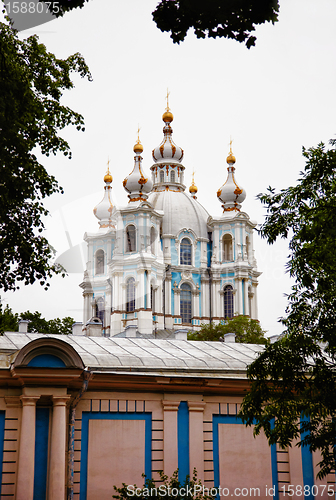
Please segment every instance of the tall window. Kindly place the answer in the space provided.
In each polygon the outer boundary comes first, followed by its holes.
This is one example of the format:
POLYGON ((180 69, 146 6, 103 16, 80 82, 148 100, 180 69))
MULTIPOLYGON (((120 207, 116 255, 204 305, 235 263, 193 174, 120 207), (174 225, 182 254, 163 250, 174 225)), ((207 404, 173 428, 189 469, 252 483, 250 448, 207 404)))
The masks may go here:
POLYGON ((98 317, 101 321, 103 326, 104 326, 104 322, 105 308, 104 300, 103 298, 99 298, 96 302, 96 317, 98 317))
POLYGON ((180 245, 180 264, 183 265, 191 265, 192 263, 192 246, 190 240, 186 238, 183 238, 180 245))
POLYGON ((233 251, 232 236, 229 234, 225 234, 223 237, 223 262, 228 262, 233 260, 233 251))
POLYGON ((224 289, 224 318, 232 318, 234 314, 233 297, 233 289, 231 285, 226 285, 224 289))
POLYGON ((155 247, 156 231, 154 227, 152 225, 150 232, 150 237, 151 253, 154 254, 155 254, 155 247))
POLYGON ((170 181, 173 183, 175 183, 175 171, 171 171, 170 176, 170 181))
POLYGON ((134 278, 130 278, 127 282, 126 295, 126 311, 129 312, 133 312, 135 309, 135 282, 134 278))
POLYGON ((135 252, 136 250, 136 229, 134 225, 128 225, 126 229, 126 251, 129 252, 135 252))
POLYGON ((164 173, 161 169, 160 174, 160 183, 163 183, 164 181, 164 173))
POLYGON ((104 251, 101 249, 97 251, 95 257, 95 275, 104 274, 104 251))
POLYGON ((182 323, 185 323, 190 324, 192 315, 191 310, 191 287, 187 283, 183 283, 181 286, 180 303, 180 312, 182 319, 182 323))

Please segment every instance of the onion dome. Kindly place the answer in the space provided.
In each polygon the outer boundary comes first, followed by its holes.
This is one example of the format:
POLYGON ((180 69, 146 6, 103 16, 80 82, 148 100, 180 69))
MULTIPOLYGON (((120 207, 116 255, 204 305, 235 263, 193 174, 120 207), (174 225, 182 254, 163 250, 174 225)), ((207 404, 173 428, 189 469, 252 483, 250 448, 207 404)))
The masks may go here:
POLYGON ((124 179, 123 184, 124 188, 128 193, 129 202, 134 202, 142 200, 146 200, 151 190, 153 185, 152 181, 144 176, 142 170, 141 166, 142 160, 141 154, 143 151, 143 147, 140 141, 139 136, 139 129, 138 131, 138 139, 133 149, 135 153, 134 161, 134 167, 131 173, 124 179))
POLYGON ((101 202, 94 208, 93 212, 99 221, 100 228, 109 228, 107 227, 113 228, 115 227, 112 221, 113 204, 112 203, 112 188, 111 184, 113 179, 109 169, 109 160, 108 163, 108 169, 104 178, 105 185, 104 190, 104 196, 101 202))
POLYGON ((228 168, 227 167, 228 174, 227 178, 225 182, 221 188, 217 192, 217 196, 222 203, 223 210, 224 212, 233 211, 240 211, 241 207, 241 203, 245 200, 246 196, 246 191, 237 184, 234 174, 235 170, 234 164, 236 160, 232 153, 231 142, 230 143, 230 152, 227 158, 228 168))
POLYGON ((189 186, 189 191, 192 197, 192 198, 197 199, 196 195, 198 191, 198 189, 194 182, 194 173, 193 171, 192 178, 192 183, 190 187, 189 186))
POLYGON ((170 124, 173 120, 173 115, 170 110, 168 103, 168 92, 167 95, 167 106, 165 112, 163 113, 162 118, 165 124, 163 128, 164 137, 161 144, 152 151, 152 155, 155 162, 159 164, 166 163, 172 164, 181 162, 183 157, 183 150, 173 142, 172 137, 173 131, 170 124))

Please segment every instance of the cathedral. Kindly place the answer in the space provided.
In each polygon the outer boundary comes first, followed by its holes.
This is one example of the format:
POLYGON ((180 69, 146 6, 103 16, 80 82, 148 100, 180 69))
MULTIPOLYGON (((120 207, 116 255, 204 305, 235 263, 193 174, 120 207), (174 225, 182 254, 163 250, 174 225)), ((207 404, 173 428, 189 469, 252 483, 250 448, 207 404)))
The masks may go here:
POLYGON ((100 229, 95 233, 86 233, 84 238, 88 246, 88 261, 81 286, 84 298, 83 333, 91 335, 87 330, 89 325, 100 320, 104 336, 115 336, 127 331, 129 336, 155 334, 160 331, 199 330, 202 324, 217 323, 237 315, 245 315, 258 320, 257 299, 258 272, 253 246, 253 230, 256 225, 241 208, 247 194, 235 179, 235 160, 231 145, 227 160, 227 178, 216 193, 223 210, 221 217, 212 217, 197 200, 197 188, 193 178, 188 194, 184 183, 185 169, 183 164, 184 150, 173 142, 172 115, 167 99, 167 107, 162 117, 164 125, 162 143, 152 150, 153 165, 148 176, 142 164, 143 147, 138 136, 134 149, 134 168, 122 183, 129 200, 126 207, 114 207, 112 201, 112 177, 109 168, 104 178, 104 199, 93 209, 100 229))

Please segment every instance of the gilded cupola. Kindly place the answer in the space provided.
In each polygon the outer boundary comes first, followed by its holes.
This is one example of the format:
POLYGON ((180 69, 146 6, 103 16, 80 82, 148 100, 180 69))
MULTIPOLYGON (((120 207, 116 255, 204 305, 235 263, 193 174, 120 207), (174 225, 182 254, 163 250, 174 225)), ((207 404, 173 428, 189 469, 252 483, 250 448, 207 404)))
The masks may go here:
POLYGON ((169 93, 167 90, 167 97, 166 95, 167 102, 166 109, 162 116, 164 124, 163 130, 164 136, 161 144, 152 151, 152 155, 155 162, 159 164, 173 163, 180 163, 183 158, 183 150, 173 142, 172 136, 173 132, 171 125, 171 123, 173 120, 173 115, 169 107, 168 99, 169 93))
POLYGON ((106 173, 104 177, 105 186, 104 187, 104 196, 101 202, 94 208, 93 212, 99 221, 100 228, 108 228, 115 227, 112 218, 113 207, 112 198, 112 188, 111 184, 113 179, 109 169, 109 165, 110 161, 108 159, 108 168, 106 173))
POLYGON ((153 185, 152 181, 143 174, 142 167, 142 159, 141 154, 143 151, 143 147, 140 141, 139 134, 140 129, 138 129, 138 136, 136 144, 134 146, 133 150, 135 154, 134 161, 134 167, 131 173, 124 179, 123 184, 124 188, 128 193, 129 202, 134 202, 144 200, 146 200, 151 190, 153 185))
POLYGON ((235 211, 240 211, 241 207, 241 203, 245 200, 246 196, 246 191, 239 186, 235 178, 235 169, 234 165, 236 160, 232 152, 232 141, 230 141, 230 151, 226 161, 227 161, 228 166, 227 170, 228 174, 227 178, 225 182, 217 192, 217 196, 222 205, 224 212, 235 211))

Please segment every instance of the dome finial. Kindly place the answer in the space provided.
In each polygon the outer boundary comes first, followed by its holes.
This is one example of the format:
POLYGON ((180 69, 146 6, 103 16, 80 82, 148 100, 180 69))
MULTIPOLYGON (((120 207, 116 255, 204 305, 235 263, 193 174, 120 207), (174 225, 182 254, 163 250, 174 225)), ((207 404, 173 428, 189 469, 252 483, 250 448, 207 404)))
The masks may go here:
POLYGON ((167 91, 166 98, 167 102, 166 111, 170 111, 169 104, 169 97, 170 93, 167 87, 167 91))
POLYGON ((194 177, 194 172, 193 170, 192 177, 192 183, 190 187, 189 186, 189 191, 191 195, 195 200, 196 198, 196 194, 198 191, 198 189, 196 185, 195 186, 194 177))
POLYGON ((228 164, 234 164, 236 162, 236 158, 234 156, 232 152, 232 142, 233 142, 231 138, 231 135, 230 138, 230 152, 228 156, 226 161, 227 161, 228 164))
POLYGON ((166 123, 171 123, 173 120, 173 115, 170 110, 169 103, 169 97, 170 93, 167 87, 166 101, 167 100, 166 110, 162 116, 163 121, 166 123))
POLYGON ((104 177, 104 182, 107 183, 111 183, 113 179, 111 174, 110 171, 109 167, 110 161, 108 156, 107 166, 108 165, 107 171, 105 176, 104 177))
POLYGON ((138 135, 136 144, 134 146, 133 151, 136 153, 142 153, 143 151, 143 147, 140 141, 139 134, 140 130, 140 126, 138 124, 138 129, 137 133, 138 135))

